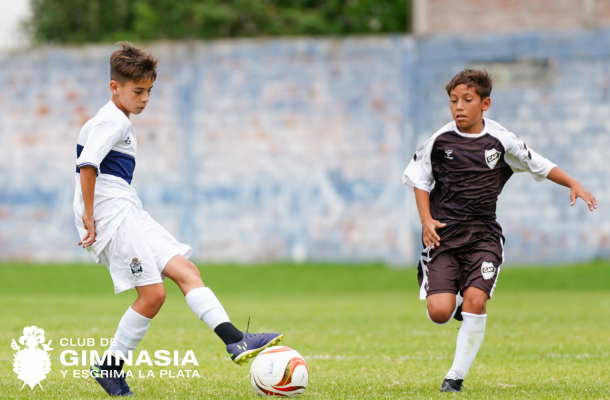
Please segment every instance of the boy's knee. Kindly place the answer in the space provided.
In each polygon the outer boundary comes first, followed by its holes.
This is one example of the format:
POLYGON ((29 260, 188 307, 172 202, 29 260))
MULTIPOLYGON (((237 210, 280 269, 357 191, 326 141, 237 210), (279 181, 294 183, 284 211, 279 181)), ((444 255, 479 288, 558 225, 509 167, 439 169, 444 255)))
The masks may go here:
POLYGON ((159 287, 149 291, 143 296, 143 300, 152 308, 160 308, 164 303, 166 299, 166 292, 161 284, 159 287))
POLYGON ((187 266, 188 264, 189 271, 193 277, 201 279, 201 275, 200 272, 195 264, 190 261, 189 260, 187 266))
POLYGON ((464 298, 462 308, 464 312, 481 315, 486 313, 486 305, 488 298, 488 294, 484 291, 476 287, 468 287, 464 292, 464 298))
POLYGON ((487 299, 480 297, 475 297, 473 298, 465 299, 463 305, 463 310, 466 312, 476 314, 486 314, 486 305, 487 299))
POLYGON ((438 324, 445 324, 451 319, 453 315, 454 309, 450 309, 437 307, 428 307, 427 313, 431 321, 438 324))
POLYGON ((189 261, 187 261, 184 265, 182 270, 180 279, 175 283, 182 284, 193 285, 198 285, 202 280, 201 275, 199 270, 195 264, 189 261))

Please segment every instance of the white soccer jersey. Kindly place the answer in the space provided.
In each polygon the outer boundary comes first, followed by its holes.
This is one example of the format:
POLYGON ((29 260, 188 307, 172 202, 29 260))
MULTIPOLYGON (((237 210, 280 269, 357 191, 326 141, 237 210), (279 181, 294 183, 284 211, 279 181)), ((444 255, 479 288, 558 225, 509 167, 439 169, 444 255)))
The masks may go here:
POLYGON ((134 128, 130 121, 120 109, 110 100, 95 116, 85 124, 81 130, 77 143, 76 178, 76 186, 73 206, 78 233, 81 238, 87 234, 82 221, 82 217, 84 210, 84 204, 80 182, 80 167, 90 165, 95 167, 98 175, 95 188, 94 205, 94 218, 96 226, 96 240, 94 244, 87 248, 97 262, 100 262, 99 254, 109 242, 119 225, 130 210, 131 205, 135 205, 137 209, 142 210, 142 205, 134 188, 130 185, 135 167, 135 160, 137 144, 134 128))

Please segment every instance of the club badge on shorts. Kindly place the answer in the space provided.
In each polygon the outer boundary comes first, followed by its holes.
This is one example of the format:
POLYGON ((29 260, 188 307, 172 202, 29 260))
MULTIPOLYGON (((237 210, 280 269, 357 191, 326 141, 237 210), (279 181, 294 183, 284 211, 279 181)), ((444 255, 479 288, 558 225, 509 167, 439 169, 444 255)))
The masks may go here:
POLYGON ((139 277, 142 275, 143 271, 142 263, 141 262, 137 257, 133 257, 129 265, 131 270, 132 275, 135 277, 139 277))
POLYGON ((482 275, 485 280, 491 279, 494 276, 496 269, 492 262, 483 262, 481 267, 481 271, 482 275))

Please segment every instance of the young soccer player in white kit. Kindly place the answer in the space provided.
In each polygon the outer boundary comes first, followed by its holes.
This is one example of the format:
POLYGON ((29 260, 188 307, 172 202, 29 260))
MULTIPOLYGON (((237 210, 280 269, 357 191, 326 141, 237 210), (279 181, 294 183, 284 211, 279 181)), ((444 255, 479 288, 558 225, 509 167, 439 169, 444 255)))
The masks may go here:
POLYGON ((121 318, 113 342, 108 350, 110 357, 104 361, 91 367, 92 373, 110 396, 133 396, 124 378, 122 356, 134 350, 145 335, 151 321, 164 303, 166 295, 162 282, 165 276, 171 279, 181 288, 189 308, 223 340, 233 361, 241 365, 267 347, 277 344, 284 336, 277 333, 250 334, 241 332, 231 322, 223 307, 212 291, 204 285, 197 267, 188 260, 193 250, 187 245, 180 243, 147 213, 131 184, 136 162, 137 141, 134 129, 129 119, 132 114, 138 115, 146 108, 156 76, 156 61, 150 53, 146 53, 127 42, 121 42, 122 49, 114 52, 110 59, 110 89, 113 97, 96 115, 83 126, 77 142, 76 184, 73 208, 81 245, 88 250, 97 263, 104 263, 110 272, 116 293, 135 288, 139 296, 121 318))

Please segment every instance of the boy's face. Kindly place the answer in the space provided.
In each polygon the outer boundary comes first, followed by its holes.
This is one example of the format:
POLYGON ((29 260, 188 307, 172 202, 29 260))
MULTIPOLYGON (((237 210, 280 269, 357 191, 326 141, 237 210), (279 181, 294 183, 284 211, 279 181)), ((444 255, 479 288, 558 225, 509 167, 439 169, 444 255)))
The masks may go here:
POLYGON ((121 106, 127 111, 132 114, 140 114, 145 108, 150 98, 151 91, 154 83, 151 79, 143 81, 137 82, 128 81, 123 85, 116 81, 112 80, 111 79, 110 86, 113 96, 117 96, 117 99, 121 106))
POLYGON ((460 84, 453 89, 450 94, 450 107, 453 118, 461 132, 469 133, 480 133, 478 132, 468 132, 473 128, 477 127, 482 120, 484 111, 488 110, 492 102, 489 97, 482 100, 480 96, 476 93, 475 87, 469 87, 465 84, 460 84))

